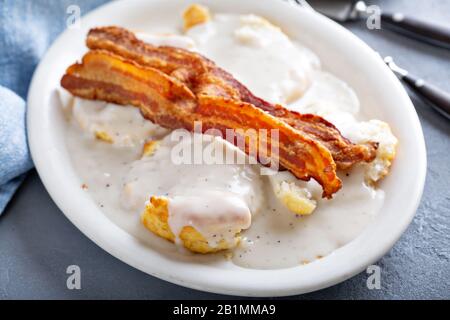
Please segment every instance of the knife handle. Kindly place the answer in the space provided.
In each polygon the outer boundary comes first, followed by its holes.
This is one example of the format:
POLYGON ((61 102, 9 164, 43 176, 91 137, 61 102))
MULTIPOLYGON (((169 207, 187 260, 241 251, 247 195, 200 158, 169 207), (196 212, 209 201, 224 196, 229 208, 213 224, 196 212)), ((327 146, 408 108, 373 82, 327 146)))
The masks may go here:
POLYGON ((423 98, 437 111, 450 120, 450 94, 434 86, 415 76, 408 73, 402 77, 402 80, 415 92, 423 98))
POLYGON ((418 39, 441 47, 450 48, 450 26, 442 25, 435 23, 417 19, 415 18, 406 16, 401 13, 381 13, 381 24, 385 23, 399 31, 418 39))

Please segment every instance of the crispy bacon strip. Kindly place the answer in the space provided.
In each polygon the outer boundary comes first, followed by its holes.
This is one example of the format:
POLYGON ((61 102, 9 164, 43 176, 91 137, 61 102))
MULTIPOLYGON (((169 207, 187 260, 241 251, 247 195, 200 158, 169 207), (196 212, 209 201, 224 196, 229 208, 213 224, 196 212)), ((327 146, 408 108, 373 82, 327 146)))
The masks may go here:
MULTIPOLYGON (((211 129, 217 129, 223 132, 227 129, 267 129, 268 133, 272 129, 278 129, 279 135, 278 146, 279 150, 278 155, 270 155, 277 158, 283 167, 289 170, 299 179, 308 180, 312 177, 323 186, 323 196, 329 198, 341 188, 341 182, 336 173, 336 165, 329 150, 322 144, 290 126, 283 121, 246 102, 233 100, 227 97, 213 96, 204 93, 197 95, 192 92, 186 84, 152 67, 146 67, 107 51, 96 50, 88 52, 84 57, 81 64, 75 64, 69 67, 60 84, 74 95, 89 99, 97 99, 125 105, 129 104, 139 107, 144 117, 167 128, 185 128, 193 131, 195 121, 202 121, 203 130, 211 129)), ((255 130, 256 139, 260 141, 267 138, 260 135, 259 130, 255 130)), ((244 152, 249 152, 249 142, 245 140, 244 152)))
POLYGON ((155 68, 166 74, 176 78, 185 84, 197 95, 206 94, 210 96, 218 96, 252 104, 278 118, 299 131, 304 135, 320 142, 331 152, 334 160, 340 169, 346 169, 359 162, 371 162, 375 157, 378 144, 374 142, 363 145, 354 144, 340 134, 339 130, 332 124, 319 116, 310 114, 302 114, 289 110, 278 104, 272 104, 255 96, 242 84, 235 79, 227 72, 217 66, 210 60, 196 53, 179 48, 164 46, 156 47, 145 43, 136 38, 133 33, 125 29, 117 27, 103 27, 90 30, 87 39, 87 46, 91 49, 100 49, 107 50, 123 57, 134 61, 141 65, 155 68))

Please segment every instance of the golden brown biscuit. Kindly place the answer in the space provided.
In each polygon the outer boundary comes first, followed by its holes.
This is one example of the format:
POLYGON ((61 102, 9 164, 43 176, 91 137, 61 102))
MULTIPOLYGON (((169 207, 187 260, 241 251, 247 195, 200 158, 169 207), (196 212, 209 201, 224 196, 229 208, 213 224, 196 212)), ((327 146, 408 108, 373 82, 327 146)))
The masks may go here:
POLYGON ((183 23, 184 21, 183 27, 185 31, 194 26, 198 24, 204 23, 210 20, 211 16, 208 8, 197 4, 192 4, 194 5, 191 5, 184 11, 183 16, 183 23))
MULTIPOLYGON (((168 207, 169 199, 165 197, 160 197, 152 196, 146 207, 146 208, 141 217, 141 220, 145 227, 157 235, 174 243, 176 238, 169 226, 168 221, 168 207)), ((232 248, 236 246, 240 240, 240 236, 235 236, 233 243, 229 243, 223 239, 219 241, 215 247, 211 247, 203 235, 191 226, 184 226, 179 235, 179 239, 185 248, 193 252, 205 254, 208 253, 212 253, 232 248)))

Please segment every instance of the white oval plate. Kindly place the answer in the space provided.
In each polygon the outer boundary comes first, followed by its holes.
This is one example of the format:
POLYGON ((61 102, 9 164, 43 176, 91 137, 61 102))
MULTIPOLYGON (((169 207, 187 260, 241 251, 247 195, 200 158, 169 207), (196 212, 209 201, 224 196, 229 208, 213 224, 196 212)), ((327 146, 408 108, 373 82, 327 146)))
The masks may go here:
POLYGON ((34 75, 28 97, 28 113, 27 117, 29 141, 34 163, 45 186, 53 199, 66 216, 89 238, 109 253, 136 268, 159 278, 188 287, 211 292, 248 296, 280 296, 304 293, 324 288, 348 279, 379 259, 392 247, 412 220, 422 194, 426 171, 426 153, 423 135, 417 115, 411 102, 401 84, 384 64, 377 54, 355 36, 337 24, 322 16, 282 1, 256 0, 201 1, 209 6, 213 12, 252 13, 263 16, 278 25, 294 39, 299 40, 318 54, 325 68, 344 80, 354 88, 362 103, 363 112, 371 118, 377 118, 388 122, 399 139, 398 155, 390 175, 381 183, 386 195, 384 206, 375 220, 358 238, 324 258, 307 265, 278 270, 254 270, 241 268, 228 262, 205 262, 195 256, 186 257, 180 254, 170 254, 146 245, 110 221, 87 194, 80 189, 80 181, 73 169, 63 138, 65 122, 54 92, 66 67, 79 58, 85 49, 84 42, 89 27, 114 24, 137 30, 166 31, 168 23, 180 25, 180 14, 190 1, 182 0, 129 0, 114 2, 101 7, 85 16, 81 22, 81 29, 67 30, 56 40, 42 60, 34 75))

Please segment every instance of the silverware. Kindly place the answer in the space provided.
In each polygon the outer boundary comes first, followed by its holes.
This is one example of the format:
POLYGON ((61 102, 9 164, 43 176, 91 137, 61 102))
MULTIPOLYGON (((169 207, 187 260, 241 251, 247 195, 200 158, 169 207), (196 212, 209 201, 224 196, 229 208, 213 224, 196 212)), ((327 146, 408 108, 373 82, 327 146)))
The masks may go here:
POLYGON ((392 57, 388 56, 384 58, 384 61, 388 66, 397 76, 400 79, 414 92, 420 96, 429 103, 428 104, 442 115, 449 119, 450 119, 450 94, 440 89, 433 85, 426 82, 422 79, 410 73, 406 70, 396 65, 392 57))
MULTIPOLYGON (((399 13, 389 13, 380 11, 380 22, 382 27, 386 26, 393 30, 425 42, 445 48, 450 48, 450 25, 443 25, 428 21, 422 20, 399 13)), ((309 5, 316 10, 334 20, 341 22, 351 21, 363 19, 367 19, 373 13, 364 1, 340 0, 308 0, 309 5)), ((293 0, 304 7, 306 0, 293 0)))

